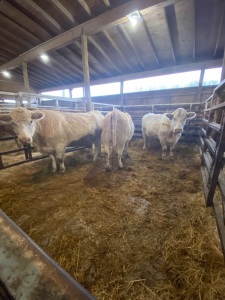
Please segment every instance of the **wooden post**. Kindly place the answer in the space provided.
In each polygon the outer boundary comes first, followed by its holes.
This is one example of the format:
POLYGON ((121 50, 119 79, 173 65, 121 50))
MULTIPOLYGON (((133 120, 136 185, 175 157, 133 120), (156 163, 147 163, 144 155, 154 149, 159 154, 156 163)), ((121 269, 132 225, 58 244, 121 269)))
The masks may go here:
POLYGON ((205 70, 206 69, 201 69, 200 77, 199 82, 197 93, 196 98, 196 102, 201 102, 201 100, 202 86, 205 70))
MULTIPOLYGON (((24 84, 25 89, 27 93, 30 93, 30 88, 28 75, 27 64, 26 62, 23 62, 22 65, 23 72, 24 84)), ((31 100, 29 96, 27 96, 27 101, 29 109, 31 106, 31 100)))
POLYGON ((82 41, 82 57, 83 67, 84 85, 84 97, 86 100, 86 111, 91 111, 92 109, 91 99, 90 86, 90 77, 89 73, 88 54, 88 50, 87 35, 86 35, 82 33, 81 39, 82 41))
POLYGON ((122 81, 120 81, 120 104, 123 108, 124 104, 124 97, 122 96, 124 96, 123 92, 123 88, 124 82, 122 81))
POLYGON ((220 82, 224 80, 225 78, 225 46, 224 48, 224 52, 222 64, 222 69, 220 82))

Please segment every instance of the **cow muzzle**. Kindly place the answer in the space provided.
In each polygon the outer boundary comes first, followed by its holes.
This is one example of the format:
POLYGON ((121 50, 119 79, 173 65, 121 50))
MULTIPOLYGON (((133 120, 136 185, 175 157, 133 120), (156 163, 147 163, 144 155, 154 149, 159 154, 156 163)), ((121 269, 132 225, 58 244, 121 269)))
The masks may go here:
POLYGON ((27 137, 19 137, 20 142, 24 144, 27 144, 32 142, 31 138, 27 137))
POLYGON ((174 133, 178 134, 183 132, 182 128, 175 128, 174 131, 174 133))

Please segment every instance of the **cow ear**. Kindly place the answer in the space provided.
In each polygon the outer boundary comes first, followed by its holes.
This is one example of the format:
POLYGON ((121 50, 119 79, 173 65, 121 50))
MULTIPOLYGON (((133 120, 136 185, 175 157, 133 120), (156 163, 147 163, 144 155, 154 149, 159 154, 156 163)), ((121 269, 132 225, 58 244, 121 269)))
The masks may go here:
POLYGON ((171 113, 166 113, 166 115, 165 113, 166 117, 170 119, 171 121, 173 117, 173 114, 171 113))
POLYGON ((44 118, 44 114, 42 112, 38 111, 34 112, 32 112, 31 117, 32 120, 40 120, 44 118))
POLYGON ((11 122, 11 116, 8 114, 3 114, 1 115, 0 116, 0 121, 7 123, 11 122))
POLYGON ((194 119, 192 118, 196 117, 196 113, 194 112, 191 112, 187 113, 187 119, 194 119))

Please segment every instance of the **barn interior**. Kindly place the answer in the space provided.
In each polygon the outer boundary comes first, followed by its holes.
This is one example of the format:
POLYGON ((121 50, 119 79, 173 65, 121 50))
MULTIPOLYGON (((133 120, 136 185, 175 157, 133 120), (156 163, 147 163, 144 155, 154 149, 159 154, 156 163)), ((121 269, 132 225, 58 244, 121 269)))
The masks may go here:
MULTIPOLYGON (((130 113, 135 125, 135 133, 130 145, 130 158, 123 158, 125 169, 105 173, 105 159, 104 148, 98 161, 93 163, 91 149, 68 148, 65 161, 67 172, 63 175, 52 175, 49 160, 29 146, 17 146, 15 133, 3 133, 6 124, 0 124, 0 209, 21 229, 59 265, 70 274, 71 278, 82 285, 97 299, 224 299, 225 288, 224 279, 225 219, 224 215, 225 181, 223 171, 225 144, 224 110, 225 72, 225 2, 221 0, 54 0, 0 0, 0 113, 5 114, 20 106, 33 110, 47 109, 77 113, 96 109, 105 114, 115 108, 130 113), (197 114, 196 118, 186 122, 182 135, 176 146, 174 160, 161 160, 161 145, 156 140, 150 149, 144 152, 140 119, 149 112, 158 113, 172 112, 179 107, 197 114), (152 78, 161 82, 158 88, 137 89, 129 90, 127 85, 134 86, 136 80, 143 82, 152 78), (189 72, 199 73, 188 85, 177 85, 178 77, 189 72), (206 76, 210 70, 221 68, 220 78, 207 83, 206 76), (98 96, 92 95, 94 88, 105 88, 107 92, 98 96), (62 91, 61 96, 46 95, 53 91, 62 91), (173 83, 168 88, 168 81, 173 83)), ((93 296, 85 293, 70 299, 88 299, 93 296)), ((36 290, 32 290, 32 299, 44 299, 36 290)), ((44 287, 41 279, 37 287, 44 287)), ((4 285, 10 289, 9 281, 4 285)))

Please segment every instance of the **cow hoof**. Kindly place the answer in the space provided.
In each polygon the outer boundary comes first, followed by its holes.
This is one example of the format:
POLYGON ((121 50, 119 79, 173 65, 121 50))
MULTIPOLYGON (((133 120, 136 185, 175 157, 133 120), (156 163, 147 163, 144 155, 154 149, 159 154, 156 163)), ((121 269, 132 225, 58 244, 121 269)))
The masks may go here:
POLYGON ((107 171, 111 171, 112 167, 111 169, 111 166, 106 166, 105 169, 107 171))

